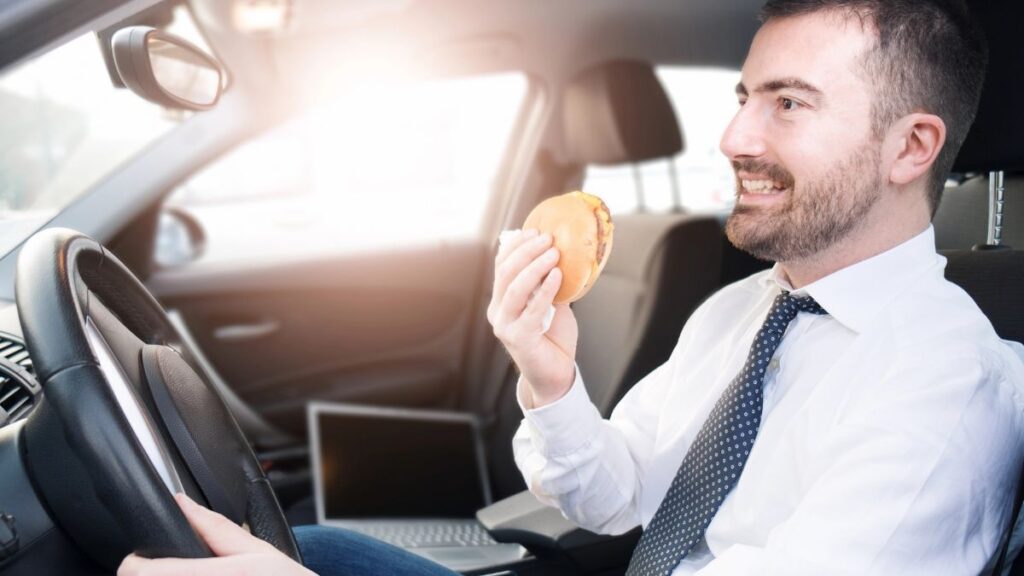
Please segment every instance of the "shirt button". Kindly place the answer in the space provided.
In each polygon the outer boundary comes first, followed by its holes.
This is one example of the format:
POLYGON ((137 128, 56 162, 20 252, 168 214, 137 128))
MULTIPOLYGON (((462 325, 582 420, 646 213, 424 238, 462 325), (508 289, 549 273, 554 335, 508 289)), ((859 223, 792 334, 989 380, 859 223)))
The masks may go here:
POLYGON ((779 368, 780 363, 779 359, 775 358, 769 362, 769 369, 774 370, 778 370, 779 368))

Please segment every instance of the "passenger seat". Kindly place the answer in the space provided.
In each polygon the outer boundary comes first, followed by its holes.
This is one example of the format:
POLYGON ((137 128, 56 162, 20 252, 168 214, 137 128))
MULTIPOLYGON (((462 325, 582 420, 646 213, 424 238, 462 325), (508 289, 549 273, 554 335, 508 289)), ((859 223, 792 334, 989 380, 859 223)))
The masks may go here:
POLYGON ((616 215, 613 251, 600 280, 585 298, 573 305, 580 329, 577 360, 591 398, 603 414, 608 415, 615 404, 630 386, 667 359, 677 340, 683 325, 695 308, 721 284, 722 230, 716 218, 682 213, 654 214, 616 215))
MULTIPOLYGON (((972 8, 984 28, 989 44, 989 65, 977 117, 954 163, 953 172, 983 174, 966 181, 959 186, 947 188, 933 220, 938 248, 947 258, 946 277, 968 292, 992 323, 995 330, 1002 338, 1019 342, 1024 341, 1024 249, 1024 147, 1019 136, 1024 125, 1024 115, 1020 111, 1019 96, 1024 76, 1024 60, 1016 28, 1024 14, 1024 6, 1017 0, 974 2, 972 8), (971 250, 972 246, 986 243, 989 216, 988 172, 1004 170, 1005 203, 1001 244, 1012 249, 971 250)), ((1024 473, 1019 482, 1007 546, 1000 549, 1001 563, 991 574, 1024 576, 1024 556, 1019 554, 1024 542, 1024 517, 1019 513, 1024 495, 1024 473)))

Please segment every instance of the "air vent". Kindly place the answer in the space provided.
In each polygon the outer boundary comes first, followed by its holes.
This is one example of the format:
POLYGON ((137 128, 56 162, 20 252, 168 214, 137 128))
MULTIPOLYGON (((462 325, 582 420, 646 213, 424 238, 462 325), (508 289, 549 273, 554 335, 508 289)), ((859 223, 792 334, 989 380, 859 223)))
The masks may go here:
POLYGON ((0 334, 0 426, 25 418, 35 405, 40 388, 34 377, 34 371, 30 357, 24 343, 6 334, 0 334))
POLYGON ((0 356, 19 366, 31 375, 35 374, 29 354, 24 344, 8 336, 0 334, 0 356))

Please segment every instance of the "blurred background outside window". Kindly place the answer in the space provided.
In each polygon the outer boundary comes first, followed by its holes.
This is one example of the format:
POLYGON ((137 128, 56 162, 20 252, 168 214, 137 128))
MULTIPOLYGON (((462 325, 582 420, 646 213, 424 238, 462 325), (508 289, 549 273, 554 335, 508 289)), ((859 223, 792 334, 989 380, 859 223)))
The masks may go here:
POLYGON ((603 197, 612 213, 629 213, 638 211, 665 212, 681 208, 691 212, 714 213, 730 210, 734 200, 735 183, 733 170, 718 146, 722 134, 738 108, 734 89, 741 76, 738 71, 707 68, 663 67, 657 68, 657 73, 671 100, 684 135, 685 151, 671 158, 623 166, 602 167, 588 166, 583 190, 603 197), (675 190, 681 202, 677 207, 675 190))
MULTIPOLYGON (((232 150, 181 185, 170 197, 167 205, 185 210, 198 220, 207 235, 203 262, 256 260, 269 257, 386 249, 476 237, 498 168, 527 88, 526 78, 517 72, 487 76, 440 80, 407 85, 363 86, 326 106, 318 108, 232 150)), ((174 248, 173 226, 158 240, 157 259, 175 260, 165 254, 174 248)))

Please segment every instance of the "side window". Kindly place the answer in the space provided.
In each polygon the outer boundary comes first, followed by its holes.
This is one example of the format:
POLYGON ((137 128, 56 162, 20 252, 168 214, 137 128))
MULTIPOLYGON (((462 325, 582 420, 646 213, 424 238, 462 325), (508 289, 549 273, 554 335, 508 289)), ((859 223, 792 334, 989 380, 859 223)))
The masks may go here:
MULTIPOLYGON (((528 84, 524 75, 511 73, 480 77, 442 80, 402 87, 367 87, 305 114, 237 148, 184 182, 169 198, 168 207, 190 213, 204 230, 206 246, 200 260, 219 262, 283 256, 374 250, 434 243, 444 240, 473 238, 477 235, 495 176, 528 84)), ((155 258, 163 265, 180 263, 180 226, 162 226, 155 258)))
POLYGON ((656 212, 667 211, 680 207, 693 212, 716 212, 728 208, 734 200, 735 181, 733 171, 718 146, 722 133, 737 110, 735 87, 740 77, 738 71, 703 68, 659 67, 657 73, 671 100, 684 135, 685 151, 678 156, 637 164, 606 167, 588 166, 583 190, 602 196, 613 213, 626 213, 644 210, 656 212))
MULTIPOLYGON (((126 89, 115 88, 95 30, 81 34, 0 72, 0 255, 8 253, 67 206, 99 184, 137 154, 190 118, 190 113, 169 110, 145 101, 126 89)), ((165 30, 184 34, 203 45, 201 36, 188 8, 180 4, 171 11, 165 30)))

